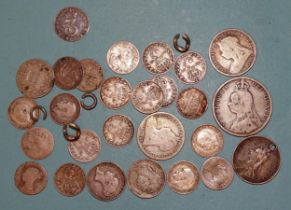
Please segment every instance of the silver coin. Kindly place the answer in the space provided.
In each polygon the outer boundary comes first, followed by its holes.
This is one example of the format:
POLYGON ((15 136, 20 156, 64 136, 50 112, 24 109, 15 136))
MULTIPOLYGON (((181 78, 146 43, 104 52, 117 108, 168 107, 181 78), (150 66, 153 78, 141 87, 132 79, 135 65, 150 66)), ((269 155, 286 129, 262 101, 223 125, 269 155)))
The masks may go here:
POLYGON ((164 96, 163 100, 162 107, 164 107, 168 106, 173 103, 177 96, 177 86, 174 80, 171 78, 165 75, 156 75, 153 79, 153 81, 157 83, 161 88, 164 96))

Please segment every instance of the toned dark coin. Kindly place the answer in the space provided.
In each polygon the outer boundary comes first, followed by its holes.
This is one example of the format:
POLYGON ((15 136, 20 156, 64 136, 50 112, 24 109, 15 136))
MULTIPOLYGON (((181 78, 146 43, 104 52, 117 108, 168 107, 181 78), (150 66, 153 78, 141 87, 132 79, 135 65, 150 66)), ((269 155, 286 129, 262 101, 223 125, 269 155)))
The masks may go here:
POLYGON ((20 90, 20 92, 27 96, 32 98, 36 98, 41 97, 49 93, 53 87, 54 83, 54 73, 52 69, 47 62, 44 61, 39 59, 32 59, 22 63, 17 72, 16 78, 16 82, 19 90, 20 90))
POLYGON ((141 198, 143 198, 147 199, 152 198, 158 195, 162 192, 166 179, 165 174, 162 167, 156 162, 151 160, 139 160, 135 162, 134 162, 132 166, 129 168, 128 175, 128 186, 130 191, 135 195, 141 198))
POLYGON ((247 136, 252 135, 258 132, 264 128, 269 121, 271 116, 272 110, 272 102, 271 97, 267 89, 258 81, 254 79, 246 77, 237 77, 227 81, 219 87, 217 91, 214 96, 213 103, 213 111, 214 117, 221 128, 227 132, 233 135, 240 136, 247 136))
POLYGON ((66 125, 75 121, 76 121, 80 114, 80 105, 78 99, 74 96, 68 93, 63 93, 59 94, 53 98, 50 104, 50 114, 53 120, 58 124, 62 125, 66 125))
POLYGON ((199 183, 200 177, 199 172, 197 168, 193 163, 183 160, 178 162, 171 166, 170 170, 169 168, 167 179, 169 187, 175 192, 179 194, 187 194, 192 192, 197 189, 199 183))
POLYGON ((239 143, 233 155, 233 166, 235 171, 240 178, 244 181, 250 184, 264 184, 270 181, 275 177, 279 170, 280 166, 280 153, 276 144, 267 138, 260 136, 251 136, 253 137, 248 137, 239 143))
POLYGON ((196 88, 187 88, 179 93, 177 100, 177 108, 180 113, 186 118, 191 119, 195 119, 199 117, 207 110, 208 104, 206 95, 200 90, 196 88))
POLYGON ((24 153, 29 157, 35 160, 40 160, 45 158, 51 154, 53 150, 54 146, 54 138, 51 132, 47 129, 46 128, 34 127, 26 131, 22 137, 21 146, 24 153))
POLYGON ((100 95, 101 99, 105 106, 111 109, 116 109, 121 107, 127 104, 130 99, 131 95, 131 88, 130 83, 126 80, 120 77, 110 77, 103 82, 100 89, 100 95))
POLYGON ((63 57, 56 61, 56 62, 53 67, 55 76, 55 83, 59 88, 67 90, 70 90, 75 88, 81 83, 83 75, 83 70, 81 62, 76 59, 72 57, 63 57))
MULTIPOLYGON (((32 99, 28 97, 18 97, 11 102, 8 108, 8 117, 12 125, 16 128, 24 129, 25 128, 29 128, 33 126, 36 122, 36 121, 32 119, 31 114, 33 110, 37 105, 35 101, 32 99)), ((39 112, 37 109, 35 113, 36 114, 36 118, 40 117, 39 116, 39 112)))
POLYGON ((156 75, 153 79, 153 81, 157 83, 161 88, 164 96, 163 100, 162 107, 164 107, 168 106, 173 103, 176 98, 177 94, 177 86, 174 80, 171 78, 165 75, 156 75))
POLYGON ((70 197, 75 196, 81 193, 85 186, 86 180, 86 176, 82 168, 75 164, 71 163, 66 163, 59 167, 55 173, 54 178, 54 184, 56 188, 59 193, 65 196, 69 196, 70 197))
POLYGON ((44 167, 38 163, 34 162, 25 162, 17 168, 14 178, 15 184, 19 191, 25 194, 30 195, 34 195, 39 193, 44 190, 44 189, 47 185, 48 180, 47 173, 44 167))
POLYGON ((115 199, 120 196, 126 184, 126 178, 121 168, 115 164, 111 162, 101 162, 95 166, 88 172, 87 179, 87 185, 88 189, 92 196, 99 200, 106 201, 110 201, 115 199))
POLYGON ((101 66, 95 60, 91 59, 82 59, 84 60, 80 60, 80 62, 83 68, 83 74, 81 82, 77 87, 78 90, 85 92, 91 92, 97 89, 99 89, 98 88, 103 80, 103 70, 101 66))
POLYGON ((130 143, 134 134, 134 127, 132 122, 127 116, 119 115, 115 115, 110 117, 105 121, 105 122, 103 126, 103 132, 106 142, 107 143, 114 146, 119 147, 125 146, 126 145, 130 143))
POLYGON ((249 70, 253 65, 256 59, 256 47, 255 43, 250 36, 246 33, 240 30, 236 29, 227 29, 217 34, 216 34, 211 43, 209 49, 209 56, 212 63, 218 72, 224 75, 229 76, 238 76, 243 74, 249 70))
POLYGON ((80 40, 89 30, 89 21, 87 16, 81 9, 74 7, 66 7, 61 10, 58 14, 55 19, 55 30, 58 36, 63 39, 63 40, 72 42, 80 40))

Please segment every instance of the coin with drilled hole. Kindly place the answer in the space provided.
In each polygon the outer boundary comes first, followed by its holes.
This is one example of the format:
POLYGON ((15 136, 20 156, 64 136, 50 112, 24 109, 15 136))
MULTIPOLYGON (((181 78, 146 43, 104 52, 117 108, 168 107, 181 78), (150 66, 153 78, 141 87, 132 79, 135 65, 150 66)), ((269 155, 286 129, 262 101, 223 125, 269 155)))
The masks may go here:
POLYGON ((153 79, 153 81, 157 83, 161 88, 164 96, 163 100, 162 107, 164 107, 168 106, 173 103, 177 96, 177 86, 175 81, 171 78, 165 75, 156 75, 153 79))

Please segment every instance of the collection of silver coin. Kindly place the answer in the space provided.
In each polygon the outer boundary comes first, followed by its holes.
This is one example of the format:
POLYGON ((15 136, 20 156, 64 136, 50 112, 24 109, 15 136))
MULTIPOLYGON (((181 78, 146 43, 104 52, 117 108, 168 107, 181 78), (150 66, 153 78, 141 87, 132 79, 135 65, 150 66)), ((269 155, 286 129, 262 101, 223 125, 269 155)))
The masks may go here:
MULTIPOLYGON (((203 158, 207 158, 200 170, 190 161, 182 160, 172 165, 166 175, 158 161, 171 159, 181 151, 185 141, 185 134, 183 123, 172 114, 160 111, 160 109, 175 103, 178 111, 185 120, 194 120, 202 116, 208 109, 208 99, 203 90, 190 86, 183 90, 178 90, 175 79, 165 75, 169 71, 174 71, 179 81, 188 84, 196 84, 205 77, 207 70, 206 60, 198 52, 190 51, 190 37, 184 33, 185 47, 179 45, 177 41, 180 35, 173 37, 174 48, 182 54, 175 58, 174 52, 166 42, 156 41, 146 46, 141 56, 133 43, 124 40, 116 42, 108 49, 106 59, 109 69, 120 75, 129 74, 137 68, 141 59, 146 70, 153 74, 153 79, 140 81, 133 89, 127 80, 118 76, 103 79, 103 68, 93 59, 79 60, 69 56, 58 59, 52 67, 46 62, 40 59, 31 59, 20 65, 16 77, 17 86, 23 95, 12 101, 8 108, 8 117, 14 127, 26 130, 21 139, 21 145, 25 155, 34 160, 42 160, 52 153, 54 146, 54 136, 48 129, 34 126, 42 115, 44 120, 47 115, 46 108, 38 104, 35 100, 48 94, 55 85, 64 90, 77 89, 85 93, 80 100, 68 92, 60 93, 53 98, 49 106, 49 114, 53 122, 62 126, 64 137, 68 142, 68 150, 72 158, 81 163, 87 163, 96 159, 101 151, 100 136, 92 130, 80 128, 76 122, 80 115, 81 109, 92 110, 97 104, 97 98, 93 92, 99 89, 101 102, 109 109, 118 109, 130 102, 138 112, 146 114, 136 131, 130 118, 125 115, 112 115, 103 123, 103 137, 107 144, 117 148, 121 148, 131 143, 135 133, 138 146, 148 159, 138 160, 131 165, 126 176, 118 165, 112 162, 100 162, 86 174, 81 167, 73 163, 67 163, 59 167, 54 176, 54 183, 57 191, 64 196, 74 196, 80 194, 86 185, 91 195, 97 199, 104 201, 114 200, 121 194, 127 184, 130 191, 139 198, 153 198, 162 192, 165 182, 176 193, 187 194, 196 190, 200 180, 211 190, 223 190, 231 184, 235 172, 243 181, 252 184, 263 184, 268 182, 278 173, 280 165, 280 155, 277 145, 268 138, 254 135, 263 129, 270 120, 272 111, 272 101, 269 92, 258 80, 243 76, 253 65, 256 59, 256 46, 249 34, 237 29, 226 29, 215 36, 210 44, 209 55, 211 63, 218 72, 231 78, 221 85, 214 94, 212 108, 214 118, 221 129, 211 124, 200 125, 194 130, 190 141, 193 151, 203 158), (246 137, 238 145, 233 154, 232 165, 224 158, 217 156, 223 150, 224 140, 223 131, 235 136, 246 137), (92 98, 92 104, 87 104, 81 99, 92 98), (73 133, 67 130, 72 129, 73 133)), ((79 41, 89 30, 89 21, 87 15, 79 8, 69 7, 61 10, 55 20, 55 30, 59 37, 66 41, 79 41)), ((33 195, 40 193, 47 186, 48 178, 45 168, 37 162, 30 161, 22 164, 16 169, 14 178, 16 187, 24 194, 33 195)))

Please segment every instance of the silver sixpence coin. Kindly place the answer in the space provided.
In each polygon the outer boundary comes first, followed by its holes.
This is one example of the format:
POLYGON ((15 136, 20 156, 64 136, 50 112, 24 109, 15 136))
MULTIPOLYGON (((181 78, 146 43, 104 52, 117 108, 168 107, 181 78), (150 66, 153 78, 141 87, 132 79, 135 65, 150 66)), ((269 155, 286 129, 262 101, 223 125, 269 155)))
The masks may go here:
POLYGON ((161 88, 164 96, 163 100, 162 107, 164 107, 168 106, 173 103, 177 96, 177 86, 174 80, 171 78, 165 75, 156 75, 153 79, 153 81, 157 83, 161 88))

